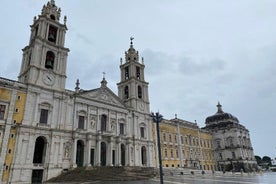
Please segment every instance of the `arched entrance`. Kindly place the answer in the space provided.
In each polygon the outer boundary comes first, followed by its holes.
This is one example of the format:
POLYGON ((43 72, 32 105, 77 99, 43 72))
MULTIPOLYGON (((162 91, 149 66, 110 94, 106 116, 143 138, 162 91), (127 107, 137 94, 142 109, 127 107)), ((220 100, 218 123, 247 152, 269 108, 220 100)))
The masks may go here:
POLYGON ((121 165, 124 166, 125 166, 125 145, 123 144, 121 144, 121 165))
POLYGON ((84 150, 84 145, 83 141, 79 140, 77 142, 77 148, 76 159, 76 163, 78 167, 82 167, 83 166, 84 150))
POLYGON ((141 150, 142 164, 144 166, 146 166, 147 162, 147 160, 146 147, 144 146, 142 146, 141 150))
MULTIPOLYGON (((46 138, 41 136, 37 138, 35 144, 33 159, 33 164, 43 164, 45 162, 46 146, 46 138)), ((43 170, 33 170, 32 173, 32 183, 42 183, 43 179, 43 170)))
POLYGON ((45 159, 44 161, 46 149, 46 144, 45 137, 41 137, 41 136, 37 138, 35 144, 34 154, 33 159, 33 163, 37 164, 41 164, 44 163, 45 159))
POLYGON ((102 142, 101 143, 101 166, 106 166, 106 143, 102 142))

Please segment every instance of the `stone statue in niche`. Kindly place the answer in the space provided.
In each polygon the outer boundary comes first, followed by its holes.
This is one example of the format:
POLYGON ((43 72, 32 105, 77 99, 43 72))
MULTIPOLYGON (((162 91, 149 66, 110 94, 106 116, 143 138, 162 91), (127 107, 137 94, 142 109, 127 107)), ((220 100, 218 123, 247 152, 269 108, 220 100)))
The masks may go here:
POLYGON ((111 131, 114 132, 116 127, 116 125, 114 121, 112 121, 111 124, 111 131))
POLYGON ((94 129, 96 124, 96 120, 95 117, 91 117, 91 122, 90 120, 91 128, 92 129, 94 129))
POLYGON ((64 158, 66 159, 70 158, 70 154, 71 148, 72 147, 70 143, 68 142, 66 142, 64 148, 64 158))

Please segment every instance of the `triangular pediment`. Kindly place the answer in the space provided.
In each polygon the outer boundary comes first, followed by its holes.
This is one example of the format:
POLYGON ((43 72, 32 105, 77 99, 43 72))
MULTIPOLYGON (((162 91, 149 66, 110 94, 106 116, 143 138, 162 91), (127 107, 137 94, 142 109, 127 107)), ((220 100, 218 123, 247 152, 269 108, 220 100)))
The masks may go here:
POLYGON ((93 100, 105 103, 112 105, 119 106, 123 108, 127 108, 126 107, 119 97, 115 94, 107 87, 101 87, 96 89, 90 90, 86 90, 82 91, 77 95, 80 97, 82 97, 93 100))

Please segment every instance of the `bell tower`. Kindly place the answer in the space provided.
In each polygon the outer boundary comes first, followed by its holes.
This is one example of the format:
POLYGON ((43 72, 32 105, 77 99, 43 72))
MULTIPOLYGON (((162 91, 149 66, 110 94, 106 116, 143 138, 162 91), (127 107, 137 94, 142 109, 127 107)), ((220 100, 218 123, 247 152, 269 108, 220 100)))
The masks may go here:
POLYGON ((126 105, 132 107, 133 109, 138 111, 142 113, 150 113, 149 103, 148 88, 148 82, 145 81, 144 72, 145 65, 144 64, 144 60, 142 57, 142 62, 139 62, 139 55, 138 51, 135 50, 133 46, 133 37, 131 37, 130 48, 125 53, 125 62, 123 63, 122 57, 120 62, 121 77, 121 81, 117 84, 118 88, 119 97, 124 101, 126 105))
POLYGON ((61 9, 56 6, 54 0, 50 0, 47 4, 43 6, 41 13, 38 17, 34 17, 33 24, 29 27, 31 27, 31 33, 29 43, 30 44, 23 49, 23 55, 21 67, 18 79, 21 82, 28 84, 30 84, 61 91, 65 89, 66 75, 67 56, 68 56, 69 49, 64 47, 65 41, 65 35, 67 30, 66 21, 67 19, 65 15, 63 23, 60 23, 60 19, 61 9))

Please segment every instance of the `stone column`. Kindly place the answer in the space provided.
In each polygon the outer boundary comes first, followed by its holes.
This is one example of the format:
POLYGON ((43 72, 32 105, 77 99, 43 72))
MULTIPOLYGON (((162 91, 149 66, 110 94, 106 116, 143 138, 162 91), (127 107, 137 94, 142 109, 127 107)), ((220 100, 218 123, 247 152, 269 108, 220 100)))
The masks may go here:
POLYGON ((150 167, 154 167, 153 159, 154 153, 153 145, 154 147, 153 143, 150 143, 148 147, 149 151, 148 149, 149 156, 147 162, 149 163, 147 165, 150 167))
POLYGON ((73 168, 76 168, 77 167, 76 160, 77 145, 77 139, 75 138, 73 138, 73 147, 72 151, 73 151, 71 159, 72 160, 72 164, 73 168))
POLYGON ((87 146, 86 155, 87 155, 86 158, 86 166, 90 167, 91 165, 91 159, 90 161, 91 153, 91 140, 90 136, 92 135, 88 135, 87 145, 86 148, 87 146))
POLYGON ((112 161, 112 155, 113 141, 113 137, 110 137, 110 140, 107 151, 107 165, 109 166, 113 166, 112 161))
POLYGON ((125 152, 126 154, 125 155, 126 159, 125 157, 126 161, 126 166, 130 166, 131 165, 130 161, 131 163, 131 159, 129 158, 131 158, 130 153, 130 146, 128 142, 126 145, 126 149, 125 152))
POLYGON ((95 149, 96 156, 95 165, 97 166, 101 166, 101 139, 102 141, 101 136, 102 135, 98 135, 97 140, 96 151, 95 149))
POLYGON ((121 163, 121 144, 119 141, 118 146, 118 166, 122 166, 121 163))
POLYGON ((115 160, 115 165, 118 166, 120 165, 119 156, 119 145, 117 141, 116 142, 116 147, 115 160))

